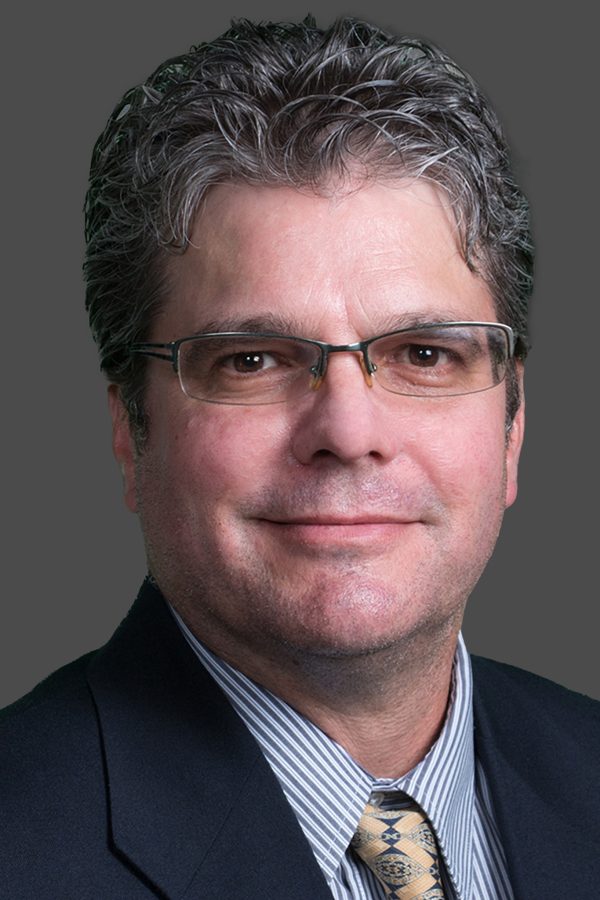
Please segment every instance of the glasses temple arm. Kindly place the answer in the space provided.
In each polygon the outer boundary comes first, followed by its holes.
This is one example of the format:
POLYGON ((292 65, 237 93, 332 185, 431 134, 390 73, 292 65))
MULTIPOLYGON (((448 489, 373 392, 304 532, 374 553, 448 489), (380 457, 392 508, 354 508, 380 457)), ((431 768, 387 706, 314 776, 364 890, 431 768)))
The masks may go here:
POLYGON ((131 353, 165 360, 175 364, 176 360, 173 348, 170 354, 162 353, 141 347, 131 347, 131 353))

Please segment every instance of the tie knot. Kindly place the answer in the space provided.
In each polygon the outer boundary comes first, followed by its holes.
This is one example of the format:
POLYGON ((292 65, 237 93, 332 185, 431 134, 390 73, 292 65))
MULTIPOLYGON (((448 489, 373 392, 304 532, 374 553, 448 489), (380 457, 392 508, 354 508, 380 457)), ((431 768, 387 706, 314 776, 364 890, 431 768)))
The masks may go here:
POLYGON ((434 834, 424 813, 416 803, 405 796, 396 807, 367 804, 351 843, 352 849, 373 872, 385 889, 386 896, 398 900, 443 900, 444 896, 440 877, 437 846, 434 834))

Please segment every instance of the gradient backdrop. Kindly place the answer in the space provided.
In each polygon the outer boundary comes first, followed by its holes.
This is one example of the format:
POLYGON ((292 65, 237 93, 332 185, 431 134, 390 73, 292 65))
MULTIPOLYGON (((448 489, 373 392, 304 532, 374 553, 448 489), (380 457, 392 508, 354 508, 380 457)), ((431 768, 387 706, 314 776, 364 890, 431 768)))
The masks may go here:
POLYGON ((310 10, 323 26, 342 13, 370 18, 379 25, 435 39, 477 78, 496 105, 506 125, 520 179, 532 203, 538 255, 537 284, 532 313, 534 347, 527 370, 528 428, 518 503, 508 513, 496 555, 471 600, 465 631, 471 650, 520 665, 592 695, 600 696, 598 669, 597 513, 599 320, 597 281, 598 118, 593 13, 580 2, 570 2, 567 10, 524 2, 333 2, 234 2, 216 4, 220 12, 201 13, 201 3, 105 2, 70 4, 58 1, 38 11, 26 3, 4 15, 4 58, 10 63, 2 98, 6 185, 3 194, 6 259, 3 264, 3 483, 4 539, 2 627, 0 636, 1 704, 19 696, 56 667, 105 641, 130 605, 144 573, 144 558, 136 520, 122 508, 118 470, 112 461, 105 395, 83 309, 81 213, 91 146, 120 95, 164 59, 225 30, 231 17, 300 19, 310 10))

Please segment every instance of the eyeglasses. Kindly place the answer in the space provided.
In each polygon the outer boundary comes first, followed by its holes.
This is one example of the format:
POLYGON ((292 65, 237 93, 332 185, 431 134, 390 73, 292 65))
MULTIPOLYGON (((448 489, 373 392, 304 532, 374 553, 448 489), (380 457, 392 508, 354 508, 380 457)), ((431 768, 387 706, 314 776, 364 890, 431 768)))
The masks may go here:
POLYGON ((326 375, 329 358, 332 353, 348 352, 357 354, 366 384, 371 387, 374 382, 391 393, 415 397, 448 397, 484 391, 502 382, 515 349, 515 337, 511 328, 505 324, 478 322, 443 322, 420 325, 349 344, 335 345, 315 340, 272 333, 236 332, 200 334, 165 343, 136 343, 131 346, 132 353, 169 361, 178 375, 182 390, 190 398, 207 402, 235 405, 264 405, 289 401, 318 389, 326 375))

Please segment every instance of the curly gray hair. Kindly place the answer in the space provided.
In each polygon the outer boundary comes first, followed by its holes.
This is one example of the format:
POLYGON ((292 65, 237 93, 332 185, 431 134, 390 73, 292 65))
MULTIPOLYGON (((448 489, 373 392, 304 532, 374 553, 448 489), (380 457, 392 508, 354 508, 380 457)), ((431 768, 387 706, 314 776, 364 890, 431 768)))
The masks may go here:
MULTIPOLYGON (((322 31, 310 16, 300 24, 255 24, 239 20, 221 37, 162 64, 145 83, 126 92, 94 147, 86 206, 86 307, 105 373, 120 389, 136 437, 142 445, 147 426, 143 405, 144 359, 130 353, 131 343, 146 340, 165 293, 164 273, 167 254, 185 251, 196 214, 209 187, 225 182, 292 186, 323 193, 358 172, 365 180, 424 176, 441 187, 450 198, 467 264, 482 275, 491 290, 500 320, 512 326, 517 335, 517 356, 525 357, 527 342, 527 305, 532 286, 533 257, 527 203, 512 174, 507 147, 498 120, 474 81, 441 50, 425 41, 391 35, 367 23, 347 18, 322 31)), ((520 402, 514 371, 509 380, 507 416, 510 422, 520 402)))

